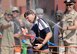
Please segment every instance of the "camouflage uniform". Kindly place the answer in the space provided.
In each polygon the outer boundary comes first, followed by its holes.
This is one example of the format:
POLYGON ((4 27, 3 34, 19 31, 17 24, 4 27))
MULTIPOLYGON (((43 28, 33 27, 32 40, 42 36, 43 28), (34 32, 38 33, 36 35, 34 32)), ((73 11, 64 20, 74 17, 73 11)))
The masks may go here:
MULTIPOLYGON (((77 46, 77 38, 76 40, 77 34, 77 30, 75 29, 71 30, 64 30, 63 35, 64 41, 64 45, 67 46, 77 46)), ((77 17, 77 13, 74 9, 72 12, 68 13, 65 14, 63 20, 62 19, 63 25, 63 27, 72 26, 74 25, 74 21, 75 21, 77 17)), ((77 54, 76 50, 77 52, 77 49, 74 47, 69 47, 71 48, 66 48, 67 52, 70 54, 77 54), (71 53, 69 53, 69 52, 70 52, 71 53)))
POLYGON ((3 31, 2 35, 3 35, 1 43, 1 54, 14 54, 14 47, 13 49, 14 43, 14 36, 13 38, 14 31, 14 27, 13 22, 8 22, 4 19, 3 19, 0 25, 0 26, 3 31))

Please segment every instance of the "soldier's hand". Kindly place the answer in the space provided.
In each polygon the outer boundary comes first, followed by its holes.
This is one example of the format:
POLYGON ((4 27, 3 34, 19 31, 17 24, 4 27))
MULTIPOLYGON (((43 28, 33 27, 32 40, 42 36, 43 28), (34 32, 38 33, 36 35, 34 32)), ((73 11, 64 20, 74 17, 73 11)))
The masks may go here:
POLYGON ((63 27, 63 30, 67 30, 67 27, 63 27))

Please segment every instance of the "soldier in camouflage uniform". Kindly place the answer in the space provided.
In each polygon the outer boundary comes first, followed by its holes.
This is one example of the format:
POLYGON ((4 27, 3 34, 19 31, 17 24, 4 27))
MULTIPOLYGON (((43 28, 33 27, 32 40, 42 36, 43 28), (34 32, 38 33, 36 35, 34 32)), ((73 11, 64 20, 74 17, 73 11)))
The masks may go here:
MULTIPOLYGON (((1 24, 3 17, 3 11, 1 9, 0 14, 0 37, 2 37, 2 33, 1 24)), ((3 38, 0 38, 0 46, 1 44, 1 39, 3 38)), ((0 54, 1 54, 1 46, 0 48, 0 54)))
POLYGON ((1 20, 0 29, 2 29, 2 34, 3 38, 2 36, 1 47, 1 54, 14 54, 14 46, 13 48, 14 44, 14 36, 13 38, 14 34, 13 36, 14 32, 14 25, 12 21, 11 22, 12 16, 10 13, 5 13, 4 16, 5 17, 1 20))
POLYGON ((77 13, 74 8, 74 6, 76 2, 73 0, 67 0, 63 2, 66 4, 66 10, 64 16, 62 20, 63 24, 63 36, 64 44, 65 46, 69 46, 71 47, 66 47, 66 54, 77 54, 77 47, 76 49, 77 43, 77 38, 76 40, 77 34, 77 13), (75 47, 72 47, 73 46, 75 47))

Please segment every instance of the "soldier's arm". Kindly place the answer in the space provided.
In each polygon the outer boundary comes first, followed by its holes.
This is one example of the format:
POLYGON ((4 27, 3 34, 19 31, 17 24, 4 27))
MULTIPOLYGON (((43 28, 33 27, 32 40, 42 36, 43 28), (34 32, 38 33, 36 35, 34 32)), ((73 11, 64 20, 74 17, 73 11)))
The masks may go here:
POLYGON ((8 24, 2 24, 1 27, 2 29, 6 29, 11 26, 11 23, 6 23, 8 24))
POLYGON ((67 30, 70 30, 77 29, 77 17, 74 21, 74 25, 73 26, 69 26, 68 25, 67 30))
POLYGON ((5 29, 11 26, 11 23, 10 22, 8 23, 7 24, 4 18, 0 18, 0 29, 5 29))

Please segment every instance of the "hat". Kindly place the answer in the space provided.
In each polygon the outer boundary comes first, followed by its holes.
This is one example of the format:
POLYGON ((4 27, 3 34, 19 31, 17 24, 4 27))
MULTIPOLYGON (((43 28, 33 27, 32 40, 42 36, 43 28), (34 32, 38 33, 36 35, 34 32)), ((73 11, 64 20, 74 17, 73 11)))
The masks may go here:
POLYGON ((18 7, 13 7, 12 10, 12 12, 15 11, 21 12, 20 11, 18 7))
POLYGON ((64 3, 76 3, 76 1, 74 0, 65 0, 64 3))
POLYGON ((11 9, 9 9, 5 11, 5 14, 12 14, 12 13, 11 9))
POLYGON ((37 15, 38 14, 44 13, 44 10, 41 8, 37 8, 36 11, 37 15))

